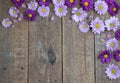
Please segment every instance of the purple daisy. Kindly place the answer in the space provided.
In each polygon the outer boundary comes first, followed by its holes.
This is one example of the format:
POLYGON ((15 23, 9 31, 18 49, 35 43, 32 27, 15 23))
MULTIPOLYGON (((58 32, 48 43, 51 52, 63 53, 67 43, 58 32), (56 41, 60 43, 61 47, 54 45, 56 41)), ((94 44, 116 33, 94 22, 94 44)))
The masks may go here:
POLYGON ((49 15, 50 11, 49 7, 47 6, 43 6, 45 5, 41 6, 38 8, 38 12, 40 16, 45 17, 47 17, 49 15))
POLYGON ((26 1, 24 0, 12 0, 16 7, 18 7, 22 6, 22 4, 26 1))
POLYGON ((3 18, 2 25, 3 26, 6 28, 11 26, 12 22, 9 18, 5 18, 4 20, 3 18))
POLYGON ((57 16, 61 17, 66 15, 68 11, 67 10, 67 6, 59 4, 60 5, 56 5, 54 10, 56 15, 57 16))
POLYGON ((115 34, 115 38, 118 40, 120 40, 120 29, 116 31, 115 34))
POLYGON ((118 41, 114 38, 110 39, 106 42, 106 49, 110 51, 113 51, 117 49, 118 47, 118 41))
POLYGON ((56 5, 60 4, 63 5, 65 4, 65 0, 52 0, 53 4, 56 5))
POLYGON ((97 17, 97 19, 96 17, 94 21, 93 19, 90 26, 92 27, 92 31, 96 34, 97 32, 99 34, 105 30, 105 26, 103 20, 101 20, 101 19, 97 17))
POLYGON ((32 10, 26 10, 25 13, 26 18, 28 21, 32 21, 36 20, 36 11, 32 10))
POLYGON ((108 5, 112 4, 115 0, 105 0, 105 1, 108 5))
POLYGON ((81 0, 81 4, 84 10, 85 10, 89 11, 93 9, 94 0, 81 0))
POLYGON ((114 53, 114 58, 115 60, 120 62, 120 50, 116 50, 114 53))
POLYGON ((76 3, 77 5, 78 0, 65 0, 66 5, 71 8, 75 7, 76 3))
POLYGON ((42 5, 49 6, 50 4, 50 0, 38 0, 38 3, 41 7, 42 5))
POLYGON ((118 20, 119 19, 115 17, 111 17, 111 18, 106 20, 105 22, 107 30, 111 30, 116 31, 118 27, 120 24, 118 20))
POLYGON ((82 22, 80 23, 79 24, 79 30, 84 33, 87 33, 89 30, 90 29, 88 24, 86 22, 82 22))
POLYGON ((20 13, 19 9, 16 8, 16 7, 12 7, 9 9, 9 13, 11 17, 13 17, 17 18, 19 13, 20 13))
POLYGON ((76 22, 78 22, 82 21, 87 17, 87 13, 81 8, 77 9, 78 8, 73 8, 72 10, 72 14, 73 14, 71 18, 76 22))
POLYGON ((99 14, 101 15, 104 14, 102 15, 106 14, 106 13, 108 9, 108 7, 105 1, 97 0, 99 1, 95 2, 95 6, 94 4, 95 8, 95 11, 99 14))
POLYGON ((111 62, 112 56, 112 55, 109 51, 105 50, 106 51, 101 52, 99 56, 98 57, 102 63, 107 63, 111 62))
POLYGON ((116 79, 120 77, 120 69, 118 68, 119 67, 113 64, 110 64, 106 69, 105 74, 106 74, 108 78, 112 80, 112 79, 116 79))
POLYGON ((112 2, 109 6, 108 11, 110 14, 110 15, 114 16, 114 15, 118 14, 120 8, 118 4, 116 2, 112 2))
POLYGON ((27 4, 28 8, 28 9, 32 10, 36 10, 38 6, 38 3, 36 1, 32 1, 27 4))

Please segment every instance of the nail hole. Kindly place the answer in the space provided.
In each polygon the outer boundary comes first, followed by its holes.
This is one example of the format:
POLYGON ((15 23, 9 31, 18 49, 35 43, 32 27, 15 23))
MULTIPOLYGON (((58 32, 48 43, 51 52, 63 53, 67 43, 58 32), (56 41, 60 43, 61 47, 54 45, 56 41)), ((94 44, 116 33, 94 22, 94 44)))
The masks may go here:
POLYGON ((21 67, 21 70, 23 70, 23 67, 21 67))
POLYGON ((4 70, 6 70, 5 66, 3 69, 4 70))

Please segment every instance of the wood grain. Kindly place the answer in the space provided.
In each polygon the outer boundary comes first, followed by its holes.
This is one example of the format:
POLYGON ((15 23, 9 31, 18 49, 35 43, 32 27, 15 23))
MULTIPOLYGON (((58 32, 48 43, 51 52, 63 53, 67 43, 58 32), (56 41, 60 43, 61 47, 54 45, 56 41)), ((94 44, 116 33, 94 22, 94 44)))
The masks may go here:
MULTIPOLYGON (((51 21, 50 18, 55 14, 51 13, 49 17, 45 18, 41 17, 38 16, 36 22, 30 22, 29 25, 29 83, 62 83, 62 53, 61 34, 61 19, 57 17, 55 17, 54 21, 51 21)), ((52 5, 51 7, 51 11, 53 9, 52 5)))
MULTIPOLYGON (((28 59, 28 23, 27 21, 23 21, 19 23, 16 26, 16 28, 11 28, 13 27, 7 28, 3 28, 0 24, 0 83, 27 83, 27 69, 28 63, 27 65, 28 59)), ((8 13, 7 14, 9 7, 13 6, 13 5, 10 0, 0 0, 0 20, 1 22, 3 18, 10 17, 8 13)))

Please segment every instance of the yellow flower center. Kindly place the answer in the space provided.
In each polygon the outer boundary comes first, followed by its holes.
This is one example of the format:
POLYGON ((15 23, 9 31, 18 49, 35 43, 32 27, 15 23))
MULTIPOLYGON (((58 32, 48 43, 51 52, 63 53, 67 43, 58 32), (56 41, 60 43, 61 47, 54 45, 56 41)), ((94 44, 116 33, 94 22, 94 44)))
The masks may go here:
POLYGON ((113 47, 114 47, 114 43, 111 43, 110 46, 113 47))
POLYGON ((42 0, 42 2, 46 2, 46 0, 42 0))
POLYGON ((101 11, 103 8, 103 6, 101 5, 98 7, 101 11))
POLYGON ((46 9, 43 8, 42 11, 44 14, 46 11, 46 9))
POLYGON ((83 28, 87 28, 87 26, 85 25, 83 25, 83 28))
POLYGON ((34 7, 36 5, 34 3, 30 6, 34 7))
POLYGON ((28 15, 31 19, 32 15, 32 14, 28 14, 28 15))
POLYGON ((56 0, 59 2, 60 4, 60 0, 56 0))
POLYGON ((8 20, 7 22, 6 20, 5 24, 9 24, 8 20))
POLYGON ((116 11, 118 9, 115 7, 114 6, 113 11, 116 11))
POLYGON ((13 10, 13 13, 16 14, 16 10, 13 10))
POLYGON ((100 24, 96 24, 96 28, 100 28, 100 24))
POLYGON ((112 69, 111 73, 114 74, 116 73, 116 70, 114 69, 112 69))
POLYGON ((78 17, 79 16, 81 15, 81 12, 78 12, 76 13, 78 17))
POLYGON ((111 23, 110 26, 113 27, 114 27, 114 23, 111 23))
POLYGON ((87 6, 90 4, 88 2, 84 2, 84 5, 87 6))
POLYGON ((118 56, 120 57, 120 52, 118 56))
POLYGON ((74 0, 69 0, 71 4, 72 2, 73 4, 74 0))
POLYGON ((21 0, 16 0, 18 2, 21 0))
POLYGON ((63 10, 63 8, 59 8, 59 11, 62 12, 63 10))
POLYGON ((108 58, 108 55, 106 54, 105 53, 104 58, 108 58))

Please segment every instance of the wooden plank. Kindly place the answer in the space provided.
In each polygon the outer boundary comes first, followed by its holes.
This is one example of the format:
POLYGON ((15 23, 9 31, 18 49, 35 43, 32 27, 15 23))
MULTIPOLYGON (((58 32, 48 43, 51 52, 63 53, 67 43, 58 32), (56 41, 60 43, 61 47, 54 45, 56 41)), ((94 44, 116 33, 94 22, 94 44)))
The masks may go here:
POLYGON ((61 38, 61 19, 57 17, 55 17, 54 21, 51 21, 50 19, 53 14, 53 7, 51 7, 51 11, 50 16, 46 18, 40 17, 37 18, 36 22, 30 22, 29 25, 29 83, 62 83, 62 57, 61 38))
MULTIPOLYGON (((111 62, 107 64, 103 64, 99 61, 101 60, 98 60, 98 57, 99 53, 102 53, 100 52, 105 50, 105 46, 101 40, 100 42, 101 39, 105 37, 108 32, 107 30, 106 32, 105 32, 100 35, 95 35, 95 57, 96 71, 95 70, 96 74, 96 83, 120 83, 120 79, 114 80, 112 80, 108 79, 104 72, 105 72, 106 66, 107 68, 109 64, 115 64, 119 66, 120 68, 120 63, 118 63, 114 60, 112 58, 112 62, 111 62)), ((105 20, 111 17, 111 14, 110 16, 107 12, 107 14, 102 16, 95 14, 94 13, 95 17, 98 16, 103 20, 105 20)), ((120 17, 119 13, 116 17, 120 18, 120 17)), ((119 0, 116 1, 119 1, 120 2, 119 0)))
POLYGON ((71 15, 71 11, 69 8, 69 12, 65 18, 64 16, 63 23, 63 83, 95 83, 94 76, 94 36, 92 32, 87 32, 89 33, 85 34, 79 31, 78 27, 78 23, 72 22, 74 21, 70 21, 70 17, 71 15), (69 20, 71 23, 67 23, 67 21, 69 22, 69 20))
MULTIPOLYGON (((27 83, 27 70, 28 54, 28 22, 24 21, 23 21, 19 23, 16 23, 16 28, 11 28, 13 27, 7 28, 6 29, 1 26, 0 27, 0 83, 27 83)), ((9 7, 13 6, 13 5, 10 0, 0 0, 0 20, 1 22, 3 18, 9 17, 8 12, 7 14, 9 7)))

